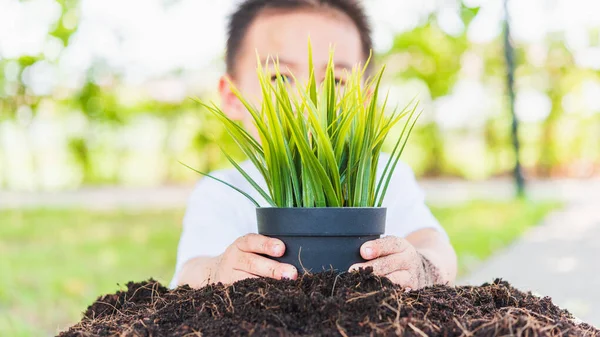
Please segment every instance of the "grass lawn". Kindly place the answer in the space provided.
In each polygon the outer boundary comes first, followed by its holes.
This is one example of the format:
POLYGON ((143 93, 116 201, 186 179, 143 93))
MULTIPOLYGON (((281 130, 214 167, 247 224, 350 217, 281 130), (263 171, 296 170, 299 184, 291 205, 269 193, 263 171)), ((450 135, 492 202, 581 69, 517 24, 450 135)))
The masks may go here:
MULTIPOLYGON (((0 336, 34 336, 53 335, 79 320, 82 312, 97 296, 114 291, 130 280, 141 281, 151 277, 165 283, 169 282, 173 272, 183 211, 95 212, 79 210, 12 210, 0 212, 0 336)), ((539 221, 558 204, 513 201, 509 202, 474 202, 463 205, 444 208, 433 208, 434 213, 447 230, 458 253, 462 273, 475 262, 484 259, 494 251, 511 242, 525 230, 539 221)))

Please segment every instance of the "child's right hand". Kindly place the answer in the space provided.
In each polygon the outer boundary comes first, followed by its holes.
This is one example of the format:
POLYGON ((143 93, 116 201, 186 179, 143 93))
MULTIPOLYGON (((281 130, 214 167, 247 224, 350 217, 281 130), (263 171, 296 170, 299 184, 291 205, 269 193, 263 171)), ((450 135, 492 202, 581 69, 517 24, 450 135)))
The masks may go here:
POLYGON ((277 279, 296 279, 298 275, 296 268, 292 265, 280 263, 276 261, 260 255, 259 254, 275 257, 281 257, 285 251, 285 244, 280 240, 256 234, 248 234, 239 238, 232 244, 228 247, 224 253, 217 257, 216 266, 212 281, 228 284, 247 278, 266 277, 277 279))

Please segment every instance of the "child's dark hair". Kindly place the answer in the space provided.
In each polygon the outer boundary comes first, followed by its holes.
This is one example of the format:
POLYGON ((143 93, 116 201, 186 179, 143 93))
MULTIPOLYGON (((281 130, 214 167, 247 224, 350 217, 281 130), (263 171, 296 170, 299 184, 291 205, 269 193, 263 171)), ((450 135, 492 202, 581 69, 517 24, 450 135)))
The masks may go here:
POLYGON ((364 8, 358 0, 245 0, 240 3, 235 11, 230 18, 228 29, 228 33, 226 59, 227 72, 231 75, 235 75, 235 63, 248 31, 255 19, 266 10, 282 11, 283 12, 301 9, 331 9, 339 11, 349 17, 356 26, 360 35, 363 53, 366 61, 371 52, 373 44, 371 34, 371 27, 366 14, 364 8))

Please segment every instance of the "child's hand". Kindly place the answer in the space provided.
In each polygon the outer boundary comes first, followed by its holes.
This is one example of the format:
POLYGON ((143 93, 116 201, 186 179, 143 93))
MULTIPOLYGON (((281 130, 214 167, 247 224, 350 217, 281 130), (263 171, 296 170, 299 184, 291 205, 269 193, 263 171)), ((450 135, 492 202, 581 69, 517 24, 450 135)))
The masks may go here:
POLYGON ((296 279, 298 274, 296 268, 287 264, 286 265, 257 254, 262 254, 274 257, 281 257, 285 251, 285 245, 280 240, 256 234, 249 234, 237 239, 232 245, 230 245, 223 254, 219 256, 213 280, 216 282, 221 282, 225 284, 230 284, 242 279, 260 277, 268 277, 276 279, 296 279))
POLYGON ((410 242, 402 238, 391 236, 365 243, 360 250, 361 256, 370 262, 352 265, 350 271, 360 268, 372 267, 375 274, 389 278, 391 281, 407 289, 417 289, 431 285, 435 282, 438 274, 437 269, 424 256, 420 254, 410 242))

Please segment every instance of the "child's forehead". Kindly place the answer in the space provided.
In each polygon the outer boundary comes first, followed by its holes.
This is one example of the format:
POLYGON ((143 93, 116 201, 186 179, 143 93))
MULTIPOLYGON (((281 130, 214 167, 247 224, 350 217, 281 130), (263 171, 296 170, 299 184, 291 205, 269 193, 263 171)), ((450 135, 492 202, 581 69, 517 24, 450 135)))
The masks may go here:
MULTIPOLYGON (((297 68, 308 65, 308 59, 307 55, 303 55, 303 57, 299 60, 294 58, 290 59, 283 57, 279 55, 268 55, 266 56, 261 56, 260 59, 261 64, 269 66, 275 66, 277 65, 282 68, 286 67, 291 68, 297 68)), ((347 61, 340 57, 336 59, 334 54, 333 62, 335 68, 351 69, 355 64, 348 63, 347 61)), ((329 62, 329 58, 325 59, 319 59, 315 61, 313 57, 313 62, 316 68, 326 68, 329 62)))
POLYGON ((348 20, 343 20, 336 16, 327 15, 317 12, 309 12, 303 11, 261 16, 251 25, 242 48, 245 57, 256 61, 256 52, 264 61, 269 57, 278 58, 280 63, 293 68, 307 67, 308 39, 311 42, 315 67, 326 67, 332 47, 334 51, 334 61, 338 67, 349 68, 362 61, 363 56, 360 35, 357 28, 348 20))

